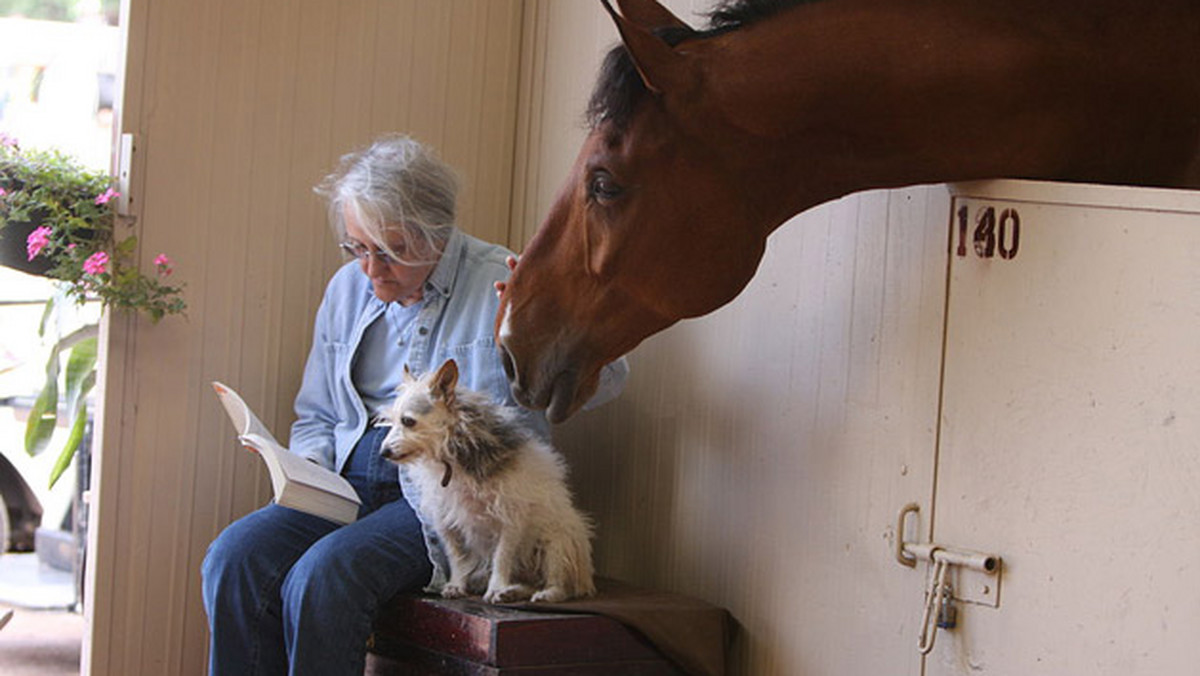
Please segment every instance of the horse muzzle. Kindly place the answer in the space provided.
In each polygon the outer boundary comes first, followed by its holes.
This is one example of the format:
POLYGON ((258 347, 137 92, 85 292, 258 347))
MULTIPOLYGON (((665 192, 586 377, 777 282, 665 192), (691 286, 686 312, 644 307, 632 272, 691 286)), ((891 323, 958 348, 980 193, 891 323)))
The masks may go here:
POLYGON ((578 410, 591 393, 582 391, 587 379, 581 378, 579 365, 571 357, 574 351, 569 347, 575 343, 559 333, 547 340, 537 341, 528 340, 529 335, 513 332, 511 312, 506 312, 502 317, 497 334, 497 343, 504 371, 509 381, 512 395, 516 402, 526 408, 545 411, 550 423, 562 423, 578 410))
POLYGON ((582 403, 579 389, 580 379, 575 369, 548 369, 549 375, 545 377, 522 377, 527 374, 544 373, 542 369, 531 369, 523 371, 509 349, 502 342, 500 346, 501 358, 513 397, 521 406, 535 410, 544 410, 549 421, 557 424, 566 420, 577 411, 582 403))

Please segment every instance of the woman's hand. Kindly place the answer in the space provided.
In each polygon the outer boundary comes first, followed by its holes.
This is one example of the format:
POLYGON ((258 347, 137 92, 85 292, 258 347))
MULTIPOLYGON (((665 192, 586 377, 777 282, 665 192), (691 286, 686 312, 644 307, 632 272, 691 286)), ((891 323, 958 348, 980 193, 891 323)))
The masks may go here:
MULTIPOLYGON (((497 281, 493 284, 498 297, 501 297, 506 287, 506 281, 497 281)), ((518 261, 516 257, 510 255, 507 257, 505 262, 511 273, 516 267, 518 261)))

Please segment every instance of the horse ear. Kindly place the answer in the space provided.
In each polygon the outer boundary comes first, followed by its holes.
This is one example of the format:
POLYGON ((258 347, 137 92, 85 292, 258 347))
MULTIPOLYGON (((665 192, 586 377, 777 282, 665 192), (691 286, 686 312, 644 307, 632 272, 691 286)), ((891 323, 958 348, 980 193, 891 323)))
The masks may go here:
POLYGON ((663 28, 676 28, 692 30, 690 26, 676 16, 668 9, 655 0, 617 0, 617 5, 622 15, 635 24, 647 30, 652 31, 663 28))
MULTIPOLYGON (((602 0, 603 5, 615 24, 641 78, 648 89, 658 95, 672 88, 682 74, 684 58, 650 30, 659 26, 644 27, 619 13, 612 7, 610 0, 602 0)), ((670 13, 660 7, 656 10, 649 8, 647 2, 620 2, 623 10, 628 6, 638 5, 631 13, 641 18, 652 15, 659 17, 665 13, 677 21, 670 13)))
POLYGON ((435 375, 431 388, 432 393, 436 396, 444 400, 448 406, 452 406, 455 401, 455 392, 458 376, 458 369, 455 361, 451 359, 443 363, 435 375))

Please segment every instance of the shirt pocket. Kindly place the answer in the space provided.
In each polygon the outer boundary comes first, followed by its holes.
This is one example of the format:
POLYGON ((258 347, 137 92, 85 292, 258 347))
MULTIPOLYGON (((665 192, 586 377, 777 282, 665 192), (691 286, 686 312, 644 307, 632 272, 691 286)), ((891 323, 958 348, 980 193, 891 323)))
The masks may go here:
POLYGON ((470 389, 487 394, 496 402, 515 406, 494 338, 488 337, 479 339, 471 343, 453 346, 447 350, 443 358, 431 367, 438 368, 445 359, 453 359, 458 367, 460 384, 470 389))

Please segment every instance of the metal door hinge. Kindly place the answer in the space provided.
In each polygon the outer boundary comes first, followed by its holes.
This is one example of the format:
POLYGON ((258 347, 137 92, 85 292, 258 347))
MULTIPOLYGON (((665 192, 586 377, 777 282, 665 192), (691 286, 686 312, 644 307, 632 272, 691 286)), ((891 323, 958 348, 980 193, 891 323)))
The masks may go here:
POLYGON ((122 133, 119 138, 119 143, 117 151, 117 212, 122 217, 132 217, 132 176, 135 147, 135 136, 130 133, 122 133))

